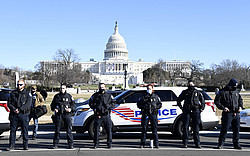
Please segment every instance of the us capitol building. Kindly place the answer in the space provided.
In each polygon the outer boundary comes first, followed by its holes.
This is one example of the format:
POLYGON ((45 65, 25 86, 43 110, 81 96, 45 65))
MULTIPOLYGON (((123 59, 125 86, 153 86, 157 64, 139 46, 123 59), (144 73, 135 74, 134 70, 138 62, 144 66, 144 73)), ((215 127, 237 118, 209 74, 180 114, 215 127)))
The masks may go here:
MULTIPOLYGON (((91 58, 89 62, 80 62, 82 71, 88 71, 92 73, 92 75, 96 77, 101 82, 108 84, 124 84, 125 80, 125 75, 124 73, 126 69, 127 74, 126 79, 126 84, 143 84, 143 71, 146 70, 156 64, 152 62, 144 62, 141 58, 137 62, 129 60, 127 46, 123 37, 119 34, 117 22, 116 22, 113 35, 111 35, 106 45, 106 49, 104 51, 104 59, 98 62, 91 58)), ((191 73, 191 62, 187 61, 167 61, 163 63, 162 68, 166 71, 172 71, 178 68, 182 70, 186 73, 191 73)), ((57 63, 56 61, 41 61, 41 66, 46 66, 55 67, 57 63)))

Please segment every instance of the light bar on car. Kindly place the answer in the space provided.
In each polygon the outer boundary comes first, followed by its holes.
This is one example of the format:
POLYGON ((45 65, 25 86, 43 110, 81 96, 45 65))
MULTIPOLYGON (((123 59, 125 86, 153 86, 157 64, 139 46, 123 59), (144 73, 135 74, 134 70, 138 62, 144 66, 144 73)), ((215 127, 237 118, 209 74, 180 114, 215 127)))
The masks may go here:
POLYGON ((0 102, 0 107, 4 107, 8 113, 9 111, 10 113, 9 107, 8 109, 7 103, 4 103, 0 102))
POLYGON ((206 102, 206 105, 211 106, 212 110, 215 112, 216 111, 214 102, 206 102))

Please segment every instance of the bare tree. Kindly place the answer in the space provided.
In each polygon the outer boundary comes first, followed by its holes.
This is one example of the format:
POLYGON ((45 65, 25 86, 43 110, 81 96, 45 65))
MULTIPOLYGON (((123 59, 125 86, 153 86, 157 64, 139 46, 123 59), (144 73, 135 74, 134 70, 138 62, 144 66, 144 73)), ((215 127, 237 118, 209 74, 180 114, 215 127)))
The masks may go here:
POLYGON ((48 87, 52 86, 50 85, 54 83, 52 82, 55 82, 55 76, 53 72, 53 68, 51 67, 52 65, 47 63, 43 61, 39 62, 39 63, 35 65, 36 71, 38 73, 40 73, 38 77, 38 81, 39 79, 40 81, 42 85, 43 86, 48 87))
POLYGON ((211 65, 210 75, 211 81, 211 85, 221 87, 225 85, 231 78, 236 78, 239 83, 243 83, 246 77, 246 69, 244 65, 240 65, 236 60, 232 60, 226 59, 228 60, 224 60, 219 64, 218 65, 214 64, 211 65))
POLYGON ((56 77, 57 81, 61 84, 71 84, 75 82, 76 82, 79 77, 83 77, 81 74, 81 65, 77 62, 81 59, 78 58, 78 56, 73 49, 67 49, 63 50, 59 49, 54 57, 54 59, 58 64, 56 77))
POLYGON ((201 85, 204 78, 203 67, 204 63, 203 63, 198 60, 192 60, 191 65, 191 75, 189 79, 192 79, 195 83, 195 84, 199 86, 200 85, 201 85))

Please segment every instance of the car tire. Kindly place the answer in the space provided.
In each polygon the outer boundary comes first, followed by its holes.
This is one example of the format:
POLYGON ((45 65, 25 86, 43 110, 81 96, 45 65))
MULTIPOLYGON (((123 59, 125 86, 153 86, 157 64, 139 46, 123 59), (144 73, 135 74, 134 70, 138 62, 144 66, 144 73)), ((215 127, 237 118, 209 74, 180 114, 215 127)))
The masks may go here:
MULTIPOLYGON (((175 136, 176 134, 178 138, 182 139, 183 135, 183 123, 181 119, 180 118, 175 127, 175 132, 174 130, 175 136)), ((190 125, 189 128, 189 134, 188 138, 189 140, 192 139, 193 135, 192 137, 192 129, 190 125)))
MULTIPOLYGON (((107 137, 106 129, 104 127, 104 123, 101 123, 100 130, 99 138, 100 140, 108 138, 107 137)), ((88 131, 89 136, 93 139, 94 139, 94 120, 93 120, 90 125, 88 131)))

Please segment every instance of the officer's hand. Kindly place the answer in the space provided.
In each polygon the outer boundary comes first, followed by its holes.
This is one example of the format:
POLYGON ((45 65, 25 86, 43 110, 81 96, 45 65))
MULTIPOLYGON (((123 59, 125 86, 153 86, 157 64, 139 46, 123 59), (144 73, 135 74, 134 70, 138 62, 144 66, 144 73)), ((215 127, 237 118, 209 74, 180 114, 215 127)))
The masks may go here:
POLYGON ((238 112, 241 112, 242 110, 242 108, 240 106, 238 112))
POLYGON ((19 110, 17 109, 13 111, 18 114, 19 112, 19 110))
POLYGON ((55 113, 58 113, 58 109, 55 109, 55 113))
POLYGON ((71 108, 66 108, 66 110, 65 108, 66 112, 71 112, 71 108))
POLYGON ((229 112, 230 111, 226 106, 224 109, 224 112, 229 112))

